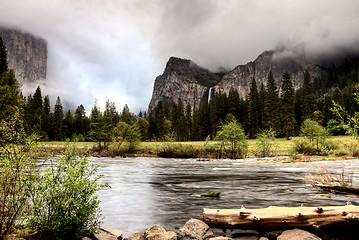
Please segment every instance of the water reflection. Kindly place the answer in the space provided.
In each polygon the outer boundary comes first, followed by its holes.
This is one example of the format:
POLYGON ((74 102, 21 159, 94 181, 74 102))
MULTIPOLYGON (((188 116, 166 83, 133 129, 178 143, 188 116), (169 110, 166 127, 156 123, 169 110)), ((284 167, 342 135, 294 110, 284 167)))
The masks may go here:
MULTIPOLYGON (((248 208, 268 207, 272 205, 281 206, 298 206, 302 204, 308 206, 331 205, 344 205, 346 201, 350 201, 354 204, 358 204, 358 198, 341 195, 332 195, 331 199, 319 197, 312 187, 302 183, 302 179, 315 168, 325 166, 331 170, 340 172, 343 167, 349 170, 359 166, 355 160, 328 162, 296 163, 283 163, 266 161, 246 160, 223 160, 203 162, 195 159, 169 159, 147 158, 95 158, 90 160, 100 164, 99 172, 105 176, 103 180, 111 185, 111 189, 105 190, 100 192, 101 205, 105 219, 103 225, 123 231, 125 236, 155 224, 160 224, 168 230, 175 230, 180 227, 191 217, 202 218, 202 208, 238 208, 242 205, 248 208), (204 198, 199 195, 210 191, 216 191, 221 193, 221 198, 204 198), (294 189, 293 193, 287 189, 294 189)), ((354 185, 358 179, 358 173, 354 174, 354 185)))

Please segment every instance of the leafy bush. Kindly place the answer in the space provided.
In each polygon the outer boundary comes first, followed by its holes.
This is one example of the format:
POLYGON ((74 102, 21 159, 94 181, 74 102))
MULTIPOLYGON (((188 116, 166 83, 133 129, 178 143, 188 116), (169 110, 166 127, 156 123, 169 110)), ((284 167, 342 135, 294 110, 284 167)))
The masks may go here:
POLYGON ((298 137, 300 138, 295 138, 293 139, 294 143, 293 147, 293 151, 300 154, 311 155, 313 155, 318 154, 318 150, 313 142, 311 142, 308 138, 304 137, 298 137))
POLYGON ((67 152, 64 156, 60 157, 56 163, 39 177, 38 181, 33 182, 34 189, 31 198, 33 205, 32 207, 33 215, 29 221, 29 225, 38 231, 46 238, 77 239, 94 234, 100 223, 100 215, 99 200, 96 194, 97 191, 108 186, 99 183, 101 176, 96 175, 98 165, 90 164, 86 158, 80 158, 74 157, 72 153, 67 152))
POLYGON ((255 155, 258 157, 262 157, 273 156, 274 154, 274 150, 275 146, 274 142, 275 132, 271 129, 267 130, 265 130, 258 134, 257 137, 257 142, 255 151, 255 155))
POLYGON ((158 156, 160 157, 169 158, 194 158, 199 157, 199 155, 200 151, 196 148, 195 149, 192 145, 172 144, 168 143, 158 152, 158 156))
POLYGON ((307 137, 310 141, 311 142, 316 142, 317 148, 319 148, 319 146, 320 142, 324 141, 329 134, 327 130, 328 129, 326 129, 318 124, 319 123, 310 119, 307 119, 302 123, 301 128, 301 135, 307 137))
POLYGON ((18 119, 16 116, 7 122, 2 122, 0 125, 0 239, 5 238, 15 223, 17 223, 22 214, 27 215, 28 197, 31 191, 31 183, 37 174, 38 172, 35 160, 37 156, 37 148, 35 148, 35 142, 31 139, 26 139, 23 131, 17 129, 18 119))
POLYGON ((355 157, 359 157, 359 145, 357 141, 352 141, 350 142, 346 144, 345 143, 345 148, 347 149, 350 156, 355 157))
POLYGON ((228 156, 232 158, 243 158, 245 155, 247 151, 248 146, 247 142, 247 138, 243 129, 241 125, 235 120, 232 121, 227 123, 221 126, 220 130, 217 133, 215 140, 220 141, 221 144, 220 148, 223 153, 228 156))

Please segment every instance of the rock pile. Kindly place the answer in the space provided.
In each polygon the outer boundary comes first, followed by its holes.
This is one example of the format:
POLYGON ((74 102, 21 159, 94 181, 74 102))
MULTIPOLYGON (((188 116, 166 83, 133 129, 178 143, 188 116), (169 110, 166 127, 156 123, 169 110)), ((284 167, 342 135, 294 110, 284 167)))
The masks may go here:
MULTIPOLYGON (((95 236, 97 239, 102 240, 175 240, 270 240, 274 239, 283 240, 317 240, 322 239, 309 232, 300 229, 296 229, 283 231, 274 231, 263 233, 251 230, 239 230, 232 232, 230 238, 223 233, 215 233, 207 224, 200 220, 196 219, 189 219, 182 228, 179 229, 177 233, 173 231, 166 231, 161 225, 155 225, 148 228, 141 232, 138 232, 124 238, 118 232, 114 232, 109 229, 101 229, 101 233, 95 236)), ((323 238, 327 240, 332 238, 323 238)))

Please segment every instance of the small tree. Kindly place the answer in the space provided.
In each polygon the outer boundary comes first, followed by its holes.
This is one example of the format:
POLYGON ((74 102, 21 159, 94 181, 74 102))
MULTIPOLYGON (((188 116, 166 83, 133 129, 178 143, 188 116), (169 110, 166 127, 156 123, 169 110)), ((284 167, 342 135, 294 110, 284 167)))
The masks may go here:
POLYGON ((247 138, 243 129, 241 125, 235 120, 228 122, 220 127, 220 129, 217 133, 215 140, 219 141, 221 142, 221 146, 225 152, 226 145, 227 146, 228 144, 230 148, 231 158, 242 158, 245 154, 247 150, 247 138))
POLYGON ((307 137, 310 141, 311 143, 315 141, 317 146, 317 150, 319 147, 319 142, 324 140, 329 134, 327 130, 323 127, 321 126, 315 121, 308 119, 307 119, 302 123, 301 128, 301 135, 307 137))
MULTIPOLYGON (((359 112, 355 112, 351 115, 349 115, 347 111, 342 105, 337 102, 333 102, 334 107, 331 109, 337 118, 339 122, 340 127, 345 130, 346 133, 358 139, 359 137, 359 112)), ((355 100, 358 105, 359 103, 359 96, 357 92, 353 94, 355 100)), ((358 90, 359 84, 355 86, 358 90)))
POLYGON ((108 186, 105 184, 100 184, 99 181, 102 176, 96 174, 99 165, 90 164, 86 158, 79 158, 75 157, 69 152, 58 159, 57 164, 46 171, 40 176, 38 181, 33 182, 34 190, 32 197, 32 204, 33 215, 29 222, 31 226, 37 230, 46 239, 49 237, 64 239, 80 239, 85 236, 89 236, 95 233, 100 224, 100 210, 99 205, 100 201, 95 193, 108 186))
POLYGON ((274 144, 275 132, 271 129, 267 129, 257 134, 256 154, 256 156, 261 157, 272 156, 274 153, 274 149, 275 145, 274 144))
POLYGON ((129 143, 129 151, 131 152, 135 150, 136 146, 141 142, 141 138, 142 136, 139 127, 136 125, 138 124, 130 125, 126 132, 125 136, 125 140, 129 143))
POLYGON ((9 121, 0 123, 0 205, 0 239, 4 239, 11 229, 17 222, 22 215, 27 215, 26 212, 28 204, 28 197, 32 188, 31 183, 38 173, 35 158, 36 160, 36 150, 34 147, 34 141, 25 138, 24 132, 21 128, 22 123, 17 113, 9 121))

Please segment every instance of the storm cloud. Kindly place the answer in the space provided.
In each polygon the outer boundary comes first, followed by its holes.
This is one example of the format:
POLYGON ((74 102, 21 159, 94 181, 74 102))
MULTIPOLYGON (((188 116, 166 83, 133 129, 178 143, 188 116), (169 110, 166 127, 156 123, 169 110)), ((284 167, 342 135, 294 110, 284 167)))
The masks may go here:
POLYGON ((161 74, 169 57, 174 56, 190 59, 198 64, 215 71, 221 68, 232 69, 237 65, 252 61, 264 50, 279 49, 282 56, 301 54, 311 56, 336 54, 345 51, 359 51, 359 2, 355 0, 338 1, 330 0, 228 0, 224 1, 208 0, 83 0, 76 1, 65 0, 0 0, 0 24, 9 27, 15 27, 42 37, 48 41, 49 54, 48 65, 48 78, 42 91, 54 97, 59 95, 62 100, 73 106, 84 104, 88 113, 96 100, 102 108, 107 99, 114 102, 120 111, 126 102, 133 111, 146 110, 152 93, 153 83, 156 76, 161 74))

